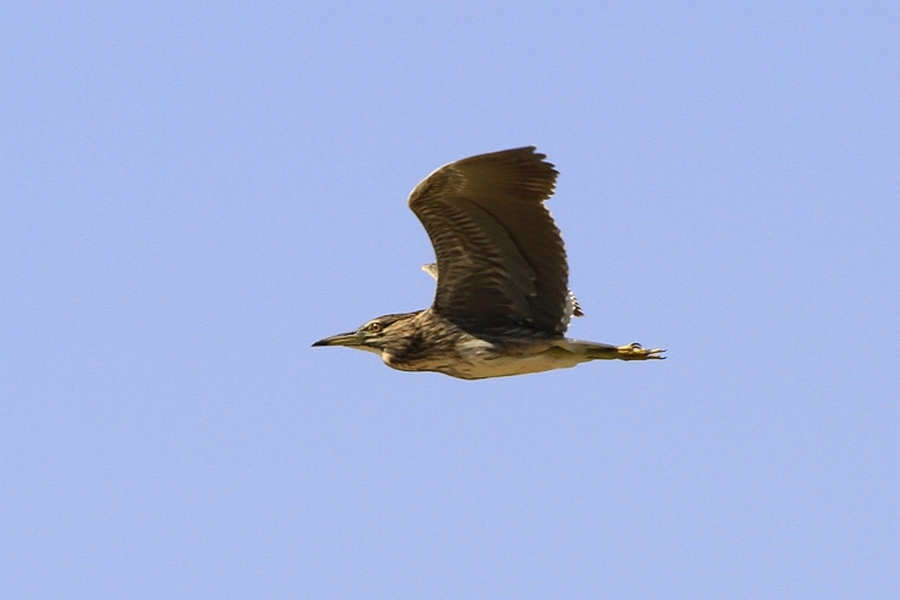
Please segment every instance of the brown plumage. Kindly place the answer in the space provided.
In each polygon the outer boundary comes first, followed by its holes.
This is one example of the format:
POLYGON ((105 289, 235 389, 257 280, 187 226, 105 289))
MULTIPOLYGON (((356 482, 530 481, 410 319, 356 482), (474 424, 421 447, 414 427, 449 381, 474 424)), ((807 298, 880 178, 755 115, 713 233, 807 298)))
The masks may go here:
POLYGON ((409 205, 425 227, 434 246, 438 267, 438 281, 433 310, 441 314, 504 319, 531 323, 537 329, 558 333, 565 333, 564 315, 568 287, 568 271, 565 252, 560 233, 543 203, 554 191, 557 171, 530 147, 467 158, 438 169, 415 188, 410 196, 409 205))
POLYGON ((413 189, 408 203, 429 234, 438 263, 424 268, 438 280, 434 302, 428 310, 374 319, 356 331, 321 340, 313 345, 343 345, 380 353, 387 365, 404 370, 429 370, 470 379, 526 373, 564 367, 599 358, 631 360, 662 358, 660 349, 647 350, 636 344, 618 347, 564 338, 571 316, 581 316, 581 310, 568 288, 568 269, 562 237, 544 203, 553 193, 558 172, 532 146, 465 158, 437 169, 413 189))

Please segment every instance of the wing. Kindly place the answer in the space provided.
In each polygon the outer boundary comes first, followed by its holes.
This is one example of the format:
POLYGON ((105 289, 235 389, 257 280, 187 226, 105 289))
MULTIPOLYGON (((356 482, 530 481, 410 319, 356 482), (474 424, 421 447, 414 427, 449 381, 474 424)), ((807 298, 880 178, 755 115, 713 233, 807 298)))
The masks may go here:
POLYGON ((419 184, 410 195, 409 205, 424 226, 431 240, 437 260, 437 288, 432 310, 446 316, 526 322, 538 329, 553 333, 564 333, 573 308, 568 299, 568 271, 565 252, 560 233, 544 204, 554 191, 557 172, 532 146, 470 157, 439 168, 419 184))
MULTIPOLYGON (((577 317, 582 317, 584 314, 577 299, 571 291, 569 291, 566 303, 565 317, 564 318, 566 328, 572 316, 577 317)), ((421 269, 436 281, 438 280, 438 267, 436 263, 429 263, 422 265, 421 269)))

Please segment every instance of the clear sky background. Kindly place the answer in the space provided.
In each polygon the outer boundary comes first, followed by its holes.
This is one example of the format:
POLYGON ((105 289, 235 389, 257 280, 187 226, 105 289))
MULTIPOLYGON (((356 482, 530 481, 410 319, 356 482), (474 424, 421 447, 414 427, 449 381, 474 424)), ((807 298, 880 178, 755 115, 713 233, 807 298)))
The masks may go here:
POLYGON ((0 595, 4 598, 900 598, 900 266, 900 6, 895 2, 342 3, 308 2, 6 3, 0 10, 0 319, 0 595), (426 234, 406 205, 407 193, 434 168, 466 155, 535 144, 562 173, 550 207, 568 243, 572 288, 587 313, 570 330, 572 337, 669 348, 667 362, 597 362, 551 373, 474 382, 390 370, 373 354, 309 345, 381 314, 426 308, 434 285, 418 267, 434 259, 426 234))

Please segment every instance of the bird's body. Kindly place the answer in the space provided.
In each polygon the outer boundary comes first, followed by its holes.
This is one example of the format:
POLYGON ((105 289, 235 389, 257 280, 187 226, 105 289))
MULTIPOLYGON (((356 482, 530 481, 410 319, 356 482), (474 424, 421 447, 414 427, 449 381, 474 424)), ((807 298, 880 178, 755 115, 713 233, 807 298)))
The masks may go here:
POLYGON ((619 350, 614 346, 570 339, 560 335, 542 334, 528 327, 460 320, 456 322, 444 318, 428 310, 381 317, 375 321, 387 332, 398 323, 406 332, 400 335, 385 335, 385 340, 375 345, 362 345, 358 348, 379 354, 387 366, 403 371, 434 371, 464 379, 478 379, 532 373, 575 366, 580 363, 604 357, 612 358, 619 350))
POLYGON ((313 345, 342 345, 378 353, 389 367, 407 371, 435 371, 467 380, 523 374, 570 367, 594 359, 640 360, 662 358, 660 349, 647 350, 637 344, 614 346, 565 338, 570 318, 582 312, 568 288, 568 268, 561 236, 543 203, 553 192, 557 172, 532 146, 471 157, 439 168, 413 189, 409 204, 425 226, 435 250, 437 265, 425 265, 425 270, 437 278, 435 301, 429 309, 410 313, 386 315, 370 321, 355 331, 320 340, 313 345))

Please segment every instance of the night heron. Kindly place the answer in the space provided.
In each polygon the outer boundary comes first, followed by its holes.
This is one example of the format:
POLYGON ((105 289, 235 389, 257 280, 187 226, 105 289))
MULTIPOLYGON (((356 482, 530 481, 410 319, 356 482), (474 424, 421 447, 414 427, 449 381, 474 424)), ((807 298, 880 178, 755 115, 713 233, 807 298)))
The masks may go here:
POLYGON ((312 346, 344 346, 377 353, 389 367, 407 371, 435 371, 466 380, 523 374, 570 367, 595 359, 643 360, 664 358, 661 349, 646 349, 637 344, 619 346, 576 340, 564 337, 571 317, 583 314, 569 288, 567 259, 560 233, 544 204, 554 191, 557 172, 533 146, 468 157, 439 168, 414 188, 408 204, 423 224, 431 240, 438 263, 423 268, 437 279, 436 292, 431 308, 414 312, 381 316, 353 331, 319 340, 312 346))

